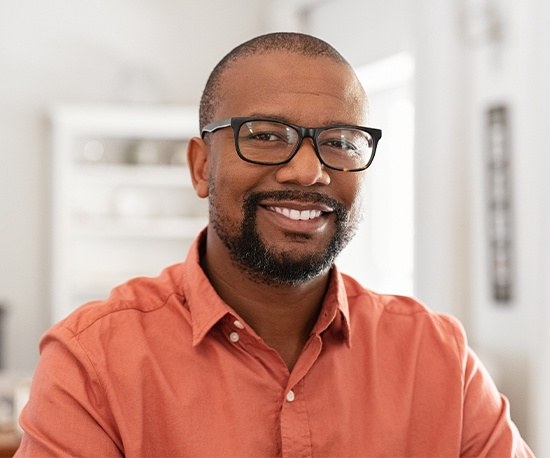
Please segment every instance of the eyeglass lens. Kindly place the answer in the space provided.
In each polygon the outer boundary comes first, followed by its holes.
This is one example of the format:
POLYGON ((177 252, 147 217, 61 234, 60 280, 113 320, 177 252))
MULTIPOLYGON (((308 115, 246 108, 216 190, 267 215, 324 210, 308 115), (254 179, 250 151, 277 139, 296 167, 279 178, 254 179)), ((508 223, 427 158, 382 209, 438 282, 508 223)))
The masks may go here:
MULTIPOLYGON (((238 133, 238 145, 241 155, 247 159, 257 163, 270 164, 284 163, 294 152, 298 145, 300 138, 299 132, 292 127, 279 122, 272 121, 252 120, 242 124, 238 133)), ((353 169, 365 167, 369 162, 373 153, 374 140, 368 132, 352 128, 340 128, 336 127, 323 130, 319 133, 317 140, 317 147, 322 160, 328 166, 341 169, 353 169)))

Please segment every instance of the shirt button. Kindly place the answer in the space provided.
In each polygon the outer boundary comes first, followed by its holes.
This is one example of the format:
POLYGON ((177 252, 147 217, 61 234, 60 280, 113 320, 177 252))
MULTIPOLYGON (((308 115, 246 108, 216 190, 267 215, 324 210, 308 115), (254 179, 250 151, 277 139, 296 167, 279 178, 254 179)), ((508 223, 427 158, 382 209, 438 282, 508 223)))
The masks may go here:
POLYGON ((238 320, 235 320, 233 324, 236 328, 241 329, 241 330, 244 329, 244 325, 238 320))
POLYGON ((229 335, 231 342, 236 343, 239 341, 240 337, 238 333, 236 332, 231 332, 229 335))
POLYGON ((289 402, 293 402, 295 399, 295 395, 293 391, 291 390, 289 390, 286 395, 286 400, 289 402))

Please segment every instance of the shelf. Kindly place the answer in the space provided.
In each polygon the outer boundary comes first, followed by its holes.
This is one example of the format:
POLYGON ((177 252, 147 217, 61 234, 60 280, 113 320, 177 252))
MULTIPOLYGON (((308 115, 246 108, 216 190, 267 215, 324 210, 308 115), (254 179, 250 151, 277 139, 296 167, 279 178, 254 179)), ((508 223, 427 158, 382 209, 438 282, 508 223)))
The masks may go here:
POLYGON ((73 236, 78 239, 104 239, 109 238, 132 239, 165 239, 169 240, 178 239, 194 239, 198 234, 207 224, 207 218, 203 217, 137 218, 97 218, 76 223, 73 236))
POLYGON ((51 118, 55 124, 61 126, 68 131, 75 132, 80 136, 93 136, 127 138, 137 137, 144 138, 154 138, 177 139, 198 134, 198 123, 197 108, 193 106, 188 107, 159 105, 121 105, 101 106, 97 105, 79 106, 62 105, 52 108, 51 113, 51 118))
POLYGON ((197 106, 127 106, 57 106, 51 110, 52 168, 52 226, 51 293, 52 321, 59 321, 83 301, 104 297, 114 285, 139 275, 155 275, 166 266, 183 260, 191 243, 208 222, 208 203, 195 195, 186 161, 187 141, 198 133, 197 106))
POLYGON ((105 185, 114 186, 164 187, 192 187, 189 171, 186 166, 150 165, 117 164, 119 165, 105 164, 80 164, 74 167, 75 172, 74 177, 80 184, 88 186, 101 186, 105 185))

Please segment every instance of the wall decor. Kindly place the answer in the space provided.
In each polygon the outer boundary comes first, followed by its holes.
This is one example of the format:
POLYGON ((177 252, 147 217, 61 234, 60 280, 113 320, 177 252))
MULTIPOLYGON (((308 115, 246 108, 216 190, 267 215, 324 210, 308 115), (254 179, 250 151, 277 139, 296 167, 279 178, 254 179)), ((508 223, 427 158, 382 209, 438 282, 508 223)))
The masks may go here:
POLYGON ((512 196, 510 143, 509 109, 505 106, 493 106, 487 110, 487 196, 489 251, 489 267, 492 296, 493 300, 501 305, 511 303, 513 296, 513 233, 512 196))

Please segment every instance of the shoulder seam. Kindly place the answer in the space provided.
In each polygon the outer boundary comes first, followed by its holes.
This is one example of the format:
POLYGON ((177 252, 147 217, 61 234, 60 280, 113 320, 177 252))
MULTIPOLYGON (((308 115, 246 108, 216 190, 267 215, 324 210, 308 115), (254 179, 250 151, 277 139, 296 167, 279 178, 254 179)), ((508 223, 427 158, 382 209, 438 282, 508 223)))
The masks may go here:
MULTIPOLYGON (((120 312, 131 310, 141 313, 150 313, 158 310, 165 306, 169 299, 176 295, 180 300, 183 300, 184 296, 177 292, 171 292, 158 306, 145 310, 130 306, 133 302, 129 300, 117 300, 117 309, 111 309, 96 317, 77 331, 73 331, 70 327, 66 326, 64 320, 59 323, 59 326, 68 331, 72 335, 76 337, 98 322, 99 321, 108 316, 120 312), (127 303, 127 306, 122 306, 127 303)), ((94 301, 89 304, 95 303, 100 304, 108 301, 94 301)))

